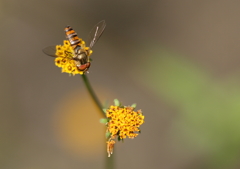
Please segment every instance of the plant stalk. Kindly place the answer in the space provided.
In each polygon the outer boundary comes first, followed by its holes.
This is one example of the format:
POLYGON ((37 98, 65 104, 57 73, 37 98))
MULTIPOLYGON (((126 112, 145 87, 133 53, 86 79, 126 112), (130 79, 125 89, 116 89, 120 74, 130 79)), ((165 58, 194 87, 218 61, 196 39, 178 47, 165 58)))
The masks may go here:
MULTIPOLYGON (((96 105, 99 109, 101 113, 101 115, 105 118, 106 116, 103 110, 103 109, 102 105, 94 91, 86 75, 84 74, 82 75, 81 75, 83 79, 85 85, 88 91, 91 96, 91 97, 96 105)), ((114 158, 112 157, 107 157, 107 153, 106 156, 106 163, 105 165, 106 169, 114 169, 114 158)))
POLYGON ((90 83, 86 75, 84 74, 82 75, 81 75, 83 79, 85 85, 88 91, 91 96, 91 97, 96 105, 99 109, 101 113, 102 116, 105 117, 106 117, 104 112, 103 109, 102 105, 94 91, 93 88, 92 88, 90 83))

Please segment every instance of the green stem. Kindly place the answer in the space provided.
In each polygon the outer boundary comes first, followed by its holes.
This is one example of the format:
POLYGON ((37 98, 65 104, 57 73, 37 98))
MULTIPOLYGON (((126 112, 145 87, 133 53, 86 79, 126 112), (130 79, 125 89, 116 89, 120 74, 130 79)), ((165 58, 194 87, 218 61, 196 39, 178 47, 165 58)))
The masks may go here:
POLYGON ((111 157, 107 157, 106 155, 106 169, 114 169, 114 158, 112 154, 111 157))
POLYGON ((91 85, 86 75, 84 74, 82 75, 81 75, 83 79, 85 85, 95 104, 96 104, 100 111, 102 116, 106 117, 104 112, 103 109, 102 105, 99 100, 91 86, 91 85))
MULTIPOLYGON (((93 89, 91 86, 91 85, 86 75, 84 74, 82 75, 81 75, 83 79, 85 85, 95 104, 96 104, 100 111, 102 116, 106 117, 106 116, 103 110, 102 104, 100 102, 93 89)), ((106 169, 114 169, 114 158, 112 157, 107 157, 107 152, 106 155, 106 169)))

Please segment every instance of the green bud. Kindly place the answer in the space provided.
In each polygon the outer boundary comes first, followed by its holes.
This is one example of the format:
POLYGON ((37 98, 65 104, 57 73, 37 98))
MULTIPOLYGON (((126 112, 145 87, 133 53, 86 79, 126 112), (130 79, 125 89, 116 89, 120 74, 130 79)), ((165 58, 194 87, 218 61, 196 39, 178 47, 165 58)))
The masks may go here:
POLYGON ((114 105, 116 106, 120 106, 120 103, 118 99, 114 99, 114 105))
POLYGON ((135 109, 137 105, 136 104, 136 103, 132 104, 131 107, 135 109))

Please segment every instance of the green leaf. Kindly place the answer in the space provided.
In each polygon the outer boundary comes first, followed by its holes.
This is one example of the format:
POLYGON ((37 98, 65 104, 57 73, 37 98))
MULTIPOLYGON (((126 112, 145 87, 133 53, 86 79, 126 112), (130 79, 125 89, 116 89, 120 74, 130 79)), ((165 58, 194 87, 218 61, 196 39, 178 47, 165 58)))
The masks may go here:
POLYGON ((105 136, 107 139, 110 138, 111 134, 110 132, 106 132, 105 135, 105 136))
POLYGON ((100 118, 100 123, 105 124, 109 121, 107 120, 109 119, 103 118, 101 120, 100 118))

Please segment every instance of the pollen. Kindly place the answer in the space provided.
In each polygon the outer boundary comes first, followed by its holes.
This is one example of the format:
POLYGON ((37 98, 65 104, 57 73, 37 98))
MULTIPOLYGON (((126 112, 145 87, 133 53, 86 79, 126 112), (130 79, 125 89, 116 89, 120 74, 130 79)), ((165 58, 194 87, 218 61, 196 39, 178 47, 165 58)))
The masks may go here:
MULTIPOLYGON (((57 45, 56 48, 56 53, 55 53, 57 57, 56 57, 55 61, 55 65, 58 67, 62 68, 62 73, 68 73, 73 75, 78 74, 83 74, 84 72, 85 71, 80 71, 77 67, 77 66, 74 60, 73 59, 75 55, 74 52, 73 48, 71 46, 70 42, 68 40, 64 40, 63 43, 63 45, 57 45)), ((88 54, 89 57, 93 51, 89 49, 91 48, 85 47, 85 42, 83 41, 81 41, 82 46, 86 51, 88 54)))
POLYGON ((132 139, 138 136, 140 132, 140 127, 144 122, 144 115, 143 115, 141 110, 134 111, 135 107, 128 106, 112 105, 106 111, 106 116, 108 120, 107 127, 107 133, 110 133, 109 139, 107 142, 107 152, 109 157, 112 152, 113 152, 113 148, 115 143, 114 138, 118 138, 119 141, 128 138, 132 139))

